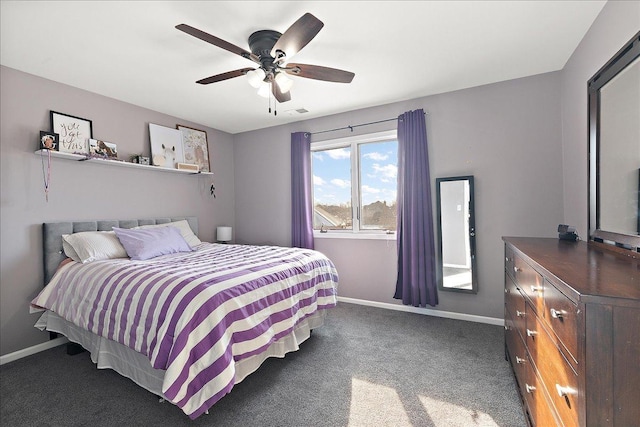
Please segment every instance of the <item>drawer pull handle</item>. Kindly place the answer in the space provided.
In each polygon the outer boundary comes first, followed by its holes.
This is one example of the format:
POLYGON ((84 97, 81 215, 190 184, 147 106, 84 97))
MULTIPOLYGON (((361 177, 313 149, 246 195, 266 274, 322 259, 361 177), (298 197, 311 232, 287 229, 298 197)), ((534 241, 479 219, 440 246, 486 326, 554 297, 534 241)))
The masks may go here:
POLYGON ((557 384, 555 385, 558 395, 561 397, 577 394, 577 390, 567 386, 564 387, 557 384))
POLYGON ((525 312, 521 312, 523 311, 516 310, 516 316, 519 317, 523 317, 525 316, 525 312))
POLYGON ((557 319, 562 319, 564 315, 564 311, 562 310, 556 310, 552 308, 550 310, 551 317, 557 319))
POLYGON ((541 292, 545 289, 544 288, 543 286, 533 286, 533 285, 530 287, 532 292, 541 292))
POLYGON ((525 384, 525 386, 527 393, 531 393, 536 390, 536 387, 534 386, 528 385, 530 384, 525 384))
POLYGON ((526 360, 526 359, 518 357, 517 355, 515 358, 516 359, 516 363, 519 364, 524 364, 526 360))
POLYGON ((532 330, 528 329, 526 329, 526 332, 527 336, 532 337, 536 336, 538 334, 537 331, 532 330))

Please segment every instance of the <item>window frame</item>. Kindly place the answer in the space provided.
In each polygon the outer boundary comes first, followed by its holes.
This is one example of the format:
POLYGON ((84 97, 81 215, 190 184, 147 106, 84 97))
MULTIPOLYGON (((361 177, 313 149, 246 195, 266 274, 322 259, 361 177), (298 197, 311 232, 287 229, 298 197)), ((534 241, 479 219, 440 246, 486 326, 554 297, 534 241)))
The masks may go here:
MULTIPOLYGON (((397 141, 397 129, 358 135, 335 139, 311 142, 311 157, 314 152, 342 148, 349 148, 351 154, 350 159, 351 175, 351 191, 352 229, 348 230, 327 230, 323 232, 313 229, 314 238, 365 239, 388 240, 396 240, 396 230, 361 229, 360 222, 360 213, 362 209, 361 185, 360 154, 360 146, 364 144, 370 143, 390 141, 397 141)), ((311 178, 313 182, 313 157, 311 160, 311 178)), ((313 203, 315 203, 315 192, 312 183, 313 203)))

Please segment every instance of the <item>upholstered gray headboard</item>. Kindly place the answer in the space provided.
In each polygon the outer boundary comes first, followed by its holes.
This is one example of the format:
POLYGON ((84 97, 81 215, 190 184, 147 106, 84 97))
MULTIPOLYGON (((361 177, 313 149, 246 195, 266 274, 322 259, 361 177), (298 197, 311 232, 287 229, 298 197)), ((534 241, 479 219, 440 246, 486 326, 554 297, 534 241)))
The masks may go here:
POLYGON ((88 231, 111 231, 113 227, 126 228, 132 228, 138 226, 160 224, 183 220, 187 220, 194 233, 198 235, 198 221, 197 217, 180 217, 176 218, 162 218, 130 220, 105 220, 91 221, 61 222, 43 223, 43 244, 44 266, 44 286, 50 281, 58 266, 65 258, 62 245, 62 235, 88 231))

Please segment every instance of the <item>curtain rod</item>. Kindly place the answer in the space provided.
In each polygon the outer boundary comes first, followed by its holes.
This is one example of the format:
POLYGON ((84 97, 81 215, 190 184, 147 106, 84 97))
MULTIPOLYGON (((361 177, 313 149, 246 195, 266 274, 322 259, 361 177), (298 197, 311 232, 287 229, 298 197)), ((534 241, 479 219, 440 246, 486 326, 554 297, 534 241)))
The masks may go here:
MULTIPOLYGON (((398 120, 397 116, 396 118, 392 118, 371 122, 354 125, 349 125, 344 127, 314 132, 306 132, 305 135, 314 135, 331 132, 349 129, 352 133, 354 128, 359 127, 382 123, 392 121, 398 120)), ((428 112, 424 112, 425 115, 428 115, 428 112)))

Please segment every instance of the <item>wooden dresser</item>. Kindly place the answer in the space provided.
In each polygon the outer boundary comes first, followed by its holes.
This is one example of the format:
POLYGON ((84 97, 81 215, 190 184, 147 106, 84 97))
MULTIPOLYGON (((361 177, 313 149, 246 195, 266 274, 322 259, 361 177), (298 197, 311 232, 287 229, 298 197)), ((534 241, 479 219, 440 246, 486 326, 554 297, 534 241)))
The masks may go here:
POLYGON ((505 247, 505 336, 506 356, 511 364, 529 424, 536 427, 559 426, 640 426, 640 261, 598 246, 580 242, 561 241, 557 239, 504 237, 505 247))

